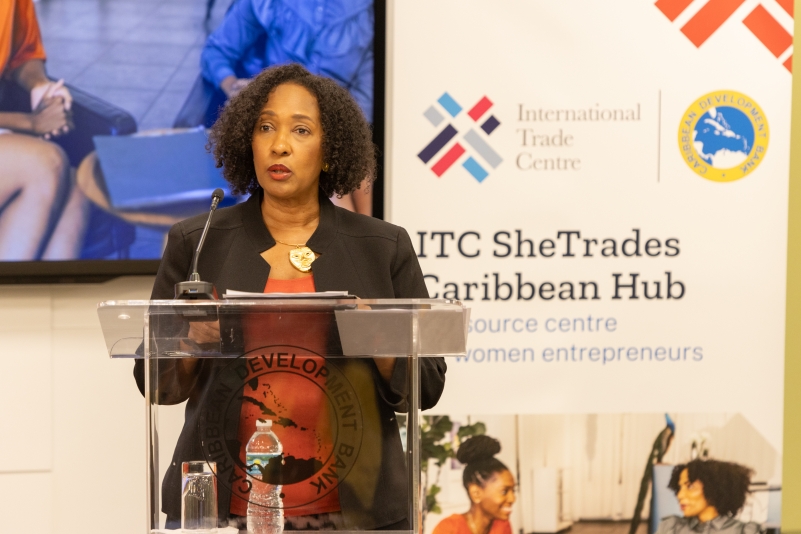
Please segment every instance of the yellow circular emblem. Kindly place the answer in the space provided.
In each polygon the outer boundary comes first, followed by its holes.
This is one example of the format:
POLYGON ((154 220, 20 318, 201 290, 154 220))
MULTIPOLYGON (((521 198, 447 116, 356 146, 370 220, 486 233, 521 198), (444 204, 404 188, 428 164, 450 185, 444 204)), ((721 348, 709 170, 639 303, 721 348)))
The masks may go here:
POLYGON ((769 139, 769 129, 767 120, 763 111, 753 99, 739 92, 726 90, 713 92, 705 95, 694 102, 683 115, 679 128, 678 141, 681 154, 686 164, 698 175, 709 180, 719 182, 729 182, 741 179, 755 170, 765 157, 769 139))

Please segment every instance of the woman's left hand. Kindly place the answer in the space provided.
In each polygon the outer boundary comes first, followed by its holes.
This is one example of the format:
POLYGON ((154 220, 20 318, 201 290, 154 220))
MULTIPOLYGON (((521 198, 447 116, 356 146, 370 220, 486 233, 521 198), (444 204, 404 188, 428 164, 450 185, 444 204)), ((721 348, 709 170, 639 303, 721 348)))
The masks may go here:
POLYGON ((72 96, 69 91, 64 85, 64 79, 56 81, 50 81, 37 85, 30 91, 31 105, 31 110, 36 110, 42 101, 47 98, 60 97, 63 102, 65 110, 70 111, 72 103, 72 96))
POLYGON ((60 108, 59 112, 63 114, 65 118, 65 124, 51 131, 45 132, 40 132, 46 140, 69 132, 73 127, 70 110, 72 102, 72 97, 62 80, 55 82, 49 82, 37 85, 31 91, 31 102, 34 115, 38 114, 46 107, 52 107, 55 102, 60 108))

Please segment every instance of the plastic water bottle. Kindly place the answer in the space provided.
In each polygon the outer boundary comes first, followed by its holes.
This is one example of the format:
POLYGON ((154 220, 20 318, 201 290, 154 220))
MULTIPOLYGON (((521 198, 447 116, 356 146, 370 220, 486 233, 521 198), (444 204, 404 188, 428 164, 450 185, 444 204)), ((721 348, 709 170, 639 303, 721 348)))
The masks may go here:
POLYGON ((274 485, 262 480, 263 475, 259 465, 266 469, 269 463, 274 462, 268 467, 272 471, 276 469, 275 463, 280 462, 283 450, 282 445, 272 430, 272 420, 263 421, 258 420, 256 424, 256 430, 246 446, 246 462, 252 485, 250 493, 247 514, 247 529, 250 534, 282 534, 284 522, 281 495, 282 485, 274 485))

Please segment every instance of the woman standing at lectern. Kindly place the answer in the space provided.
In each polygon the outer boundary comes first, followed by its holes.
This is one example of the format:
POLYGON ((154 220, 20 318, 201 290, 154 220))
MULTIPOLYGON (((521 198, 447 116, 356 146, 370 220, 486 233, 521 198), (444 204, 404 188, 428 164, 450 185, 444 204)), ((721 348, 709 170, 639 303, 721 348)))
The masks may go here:
MULTIPOLYGON (((428 298, 427 288, 407 231, 397 226, 333 206, 328 197, 347 194, 375 172, 375 161, 370 129, 360 109, 348 92, 331 80, 311 74, 297 64, 266 69, 230 100, 210 133, 215 157, 235 193, 251 193, 247 202, 220 210, 214 217, 199 263, 200 278, 214 284, 219 295, 228 290, 267 292, 345 291, 363 298, 428 298), (312 263, 309 271, 303 261, 312 263)), ((406 470, 394 411, 403 411, 407 361, 393 358, 357 359, 355 391, 374 402, 363 410, 365 425, 361 455, 350 470, 349 481, 340 481, 336 490, 315 501, 308 496, 308 484, 284 485, 285 528, 408 529, 406 470)), ((159 403, 174 404, 187 400, 186 421, 162 487, 162 508, 172 529, 180 525, 180 462, 202 459, 198 422, 216 373, 215 360, 185 359, 159 367, 159 403)), ((192 257, 205 222, 205 214, 173 226, 152 293, 152 299, 171 299, 175 283, 188 279, 192 257)), ((425 358, 422 364, 422 408, 433 407, 444 388, 446 366, 443 358, 425 358)), ((241 495, 235 484, 227 489, 222 476, 218 502, 220 522, 242 525, 247 509, 247 494, 241 495)), ((249 433, 243 430, 269 411, 264 404, 275 392, 253 391, 254 402, 242 403, 238 450, 242 458, 249 433)), ((284 445, 284 455, 288 460, 287 442, 299 442, 297 433, 308 430, 303 424, 283 424, 276 418, 273 427, 284 445)), ((293 401, 299 403, 292 417, 312 419, 322 413, 307 396, 294 394, 293 401)), ((214 325, 206 325, 189 334, 197 341, 220 339, 214 325)), ((138 361, 134 371, 140 391, 144 391, 143 363, 138 361)), ((319 432, 317 449, 327 447, 325 431, 319 432)))

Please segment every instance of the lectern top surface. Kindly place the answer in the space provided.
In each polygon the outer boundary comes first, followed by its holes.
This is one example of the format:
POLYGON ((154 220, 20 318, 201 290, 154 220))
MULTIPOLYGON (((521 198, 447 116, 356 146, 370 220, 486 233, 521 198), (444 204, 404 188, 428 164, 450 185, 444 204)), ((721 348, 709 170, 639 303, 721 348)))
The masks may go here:
POLYGON ((98 313, 110 357, 118 358, 236 358, 277 346, 309 349, 303 344, 312 338, 326 342, 315 343, 313 352, 319 356, 336 357, 458 356, 465 354, 469 311, 460 301, 440 299, 259 298, 254 299, 200 300, 134 300, 101 302, 98 306, 98 313))
POLYGON ((322 309, 332 306, 342 306, 362 308, 392 308, 413 310, 418 309, 464 310, 464 306, 460 301, 449 299, 375 299, 306 297, 302 298, 276 298, 264 293, 264 298, 250 299, 192 300, 108 300, 98 304, 98 309, 127 307, 134 308, 146 308, 149 313, 174 313, 175 308, 193 307, 214 308, 233 308, 237 310, 246 307, 261 307, 268 308, 299 305, 308 306, 318 306, 322 309))

